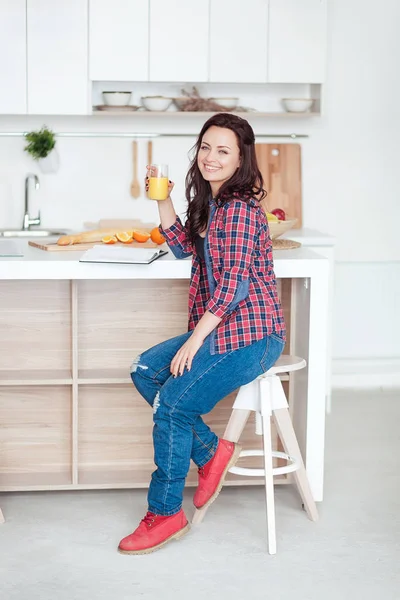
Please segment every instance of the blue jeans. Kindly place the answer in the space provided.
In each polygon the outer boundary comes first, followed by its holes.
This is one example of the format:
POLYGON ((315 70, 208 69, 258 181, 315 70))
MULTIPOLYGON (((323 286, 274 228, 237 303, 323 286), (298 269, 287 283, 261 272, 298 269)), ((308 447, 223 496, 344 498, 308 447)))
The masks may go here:
POLYGON ((170 371, 170 364, 176 353, 192 333, 191 331, 160 343, 137 356, 131 367, 131 377, 138 391, 153 408, 153 431, 154 459, 157 469, 153 472, 148 493, 148 510, 159 515, 173 515, 181 509, 183 492, 185 481, 190 465, 191 458, 198 467, 204 466, 213 456, 218 444, 218 438, 204 422, 200 416, 210 412, 219 401, 241 386, 250 382, 267 370, 276 362, 282 352, 284 344, 280 337, 274 334, 242 348, 221 354, 210 355, 210 345, 207 338, 194 357, 191 370, 175 378, 170 371))

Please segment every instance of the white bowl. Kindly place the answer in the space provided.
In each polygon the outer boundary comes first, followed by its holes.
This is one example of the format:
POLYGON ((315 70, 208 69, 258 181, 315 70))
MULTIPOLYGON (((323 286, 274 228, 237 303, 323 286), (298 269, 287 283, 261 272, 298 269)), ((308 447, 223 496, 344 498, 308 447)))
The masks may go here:
POLYGON ((235 108, 238 104, 239 100, 239 98, 229 97, 221 97, 217 98, 210 98, 211 101, 215 102, 224 107, 227 108, 231 109, 235 108))
POLYGON ((109 106, 124 106, 128 105, 131 97, 132 92, 106 91, 108 92, 102 92, 103 99, 105 104, 109 106))
POLYGON ((183 97, 177 97, 173 98, 173 101, 176 106, 179 110, 183 110, 185 106, 188 102, 192 100, 192 99, 186 96, 181 96, 183 97))
POLYGON ((145 108, 150 111, 164 111, 168 109, 172 102, 172 98, 168 97, 160 96, 148 96, 140 98, 142 103, 145 108))
POLYGON ((315 99, 310 99, 288 98, 283 98, 282 103, 284 107, 287 112, 305 112, 311 108, 315 99))

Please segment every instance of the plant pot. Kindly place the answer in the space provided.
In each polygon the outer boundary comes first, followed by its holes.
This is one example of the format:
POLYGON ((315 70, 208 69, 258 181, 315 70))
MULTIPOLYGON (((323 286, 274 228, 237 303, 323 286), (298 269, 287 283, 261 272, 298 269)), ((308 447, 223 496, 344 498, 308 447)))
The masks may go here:
POLYGON ((38 159, 38 165, 42 172, 48 174, 55 173, 58 171, 60 162, 59 160, 59 156, 55 148, 50 154, 44 158, 38 159))

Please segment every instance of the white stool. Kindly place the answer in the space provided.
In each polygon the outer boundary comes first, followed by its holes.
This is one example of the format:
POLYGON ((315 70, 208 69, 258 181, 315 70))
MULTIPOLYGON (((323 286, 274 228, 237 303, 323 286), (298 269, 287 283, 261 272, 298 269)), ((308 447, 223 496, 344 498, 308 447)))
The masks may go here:
MULTIPOLYGON (((228 471, 239 475, 250 476, 265 476, 265 482, 267 514, 268 550, 271 555, 276 553, 275 509, 274 502, 274 489, 273 476, 292 472, 305 509, 310 519, 314 521, 318 520, 318 513, 308 481, 304 464, 288 410, 288 405, 281 381, 277 374, 300 370, 306 366, 306 361, 298 357, 286 355, 282 355, 275 364, 267 372, 248 384, 241 387, 236 398, 228 425, 225 431, 223 438, 233 442, 238 442, 248 419, 250 411, 255 411, 256 423, 256 434, 263 435, 263 444, 264 450, 243 450, 239 456, 264 456, 264 469, 246 468, 234 466, 228 471), (271 416, 273 418, 285 452, 272 451, 271 428, 271 416), (289 463, 285 466, 273 468, 273 457, 284 459, 289 463)), ((200 523, 204 517, 207 509, 195 510, 192 522, 196 524, 200 523)))
POLYGON ((0 524, 4 523, 5 521, 3 514, 0 508, 0 524))

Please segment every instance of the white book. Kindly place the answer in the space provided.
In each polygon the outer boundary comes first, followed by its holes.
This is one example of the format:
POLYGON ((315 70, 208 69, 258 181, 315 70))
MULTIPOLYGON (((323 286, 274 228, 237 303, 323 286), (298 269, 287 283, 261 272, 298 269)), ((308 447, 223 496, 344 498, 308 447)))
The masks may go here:
POLYGON ((80 262, 113 263, 138 264, 148 264, 164 255, 168 254, 168 251, 157 248, 143 248, 100 245, 95 245, 94 247, 86 251, 80 258, 80 262))

